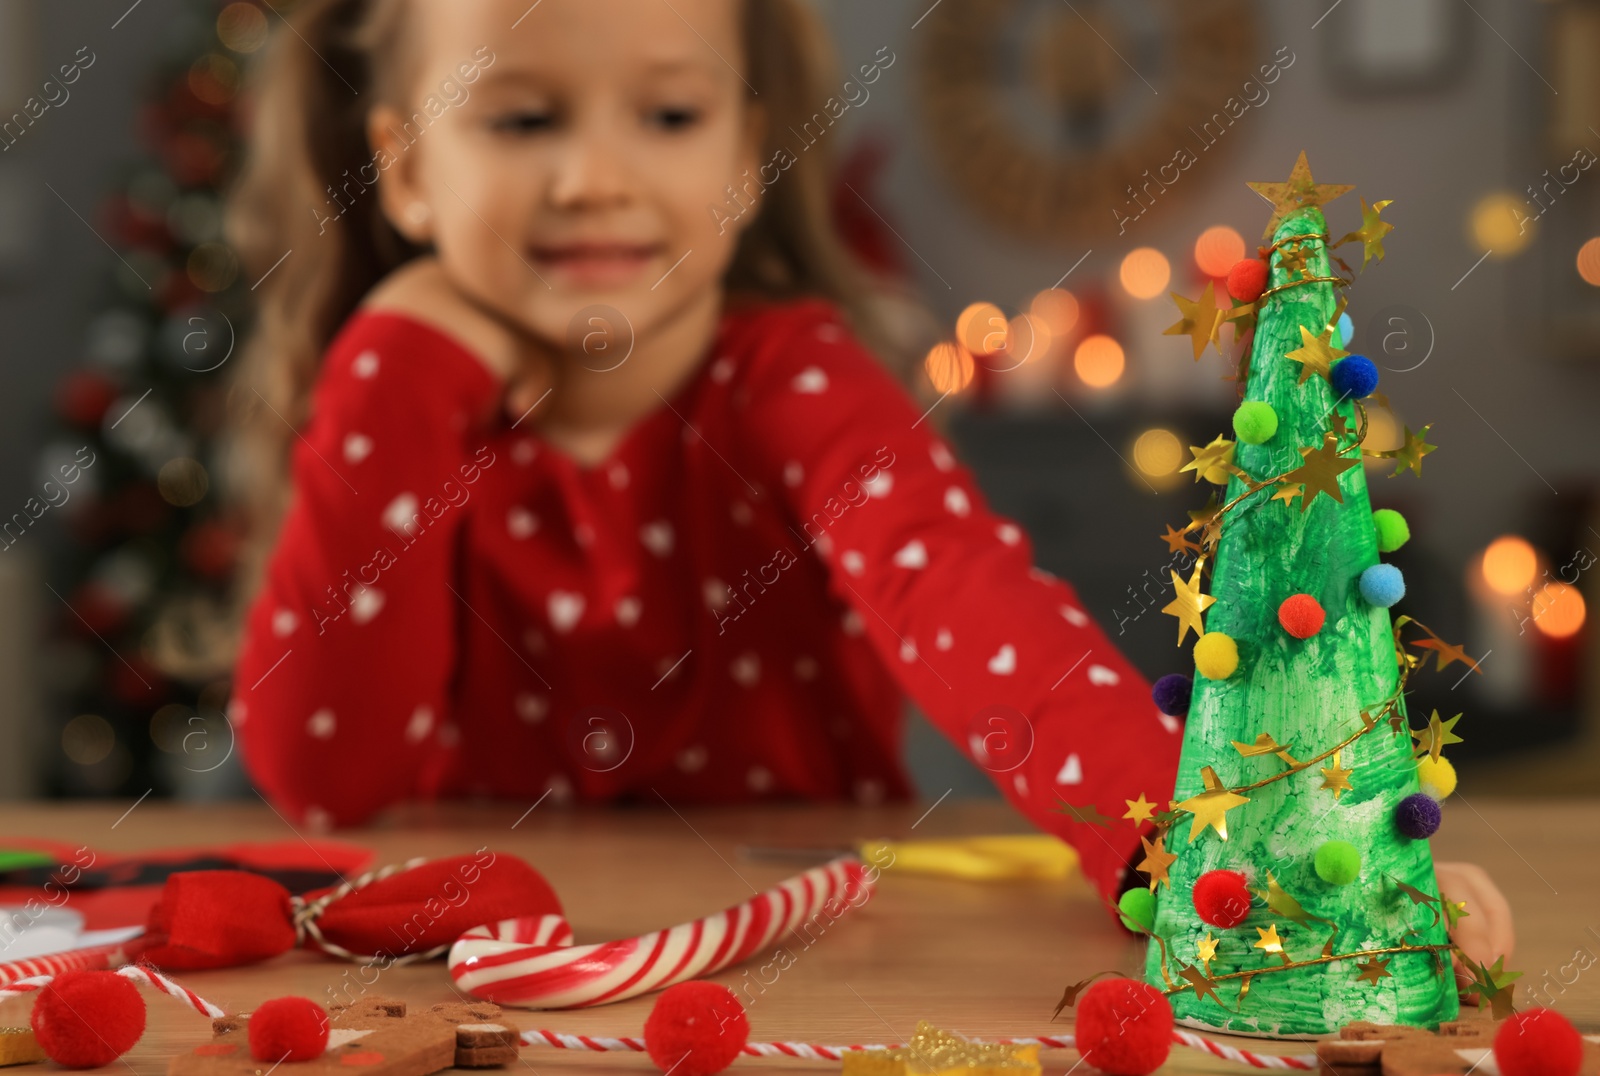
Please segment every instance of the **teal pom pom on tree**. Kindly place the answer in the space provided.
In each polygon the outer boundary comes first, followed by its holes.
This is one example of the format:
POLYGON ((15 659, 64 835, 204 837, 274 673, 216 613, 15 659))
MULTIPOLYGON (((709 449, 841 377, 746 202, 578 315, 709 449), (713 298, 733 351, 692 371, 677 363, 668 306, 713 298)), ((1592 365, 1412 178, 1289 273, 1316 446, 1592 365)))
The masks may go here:
MULTIPOLYGON (((1368 264, 1391 228, 1379 215, 1388 202, 1362 203, 1362 228, 1333 242, 1321 207, 1350 188, 1314 183, 1302 152, 1287 183, 1250 184, 1272 204, 1268 286, 1253 303, 1234 300, 1231 311, 1177 297, 1183 317, 1167 334, 1191 336, 1197 357, 1208 343, 1222 352, 1221 327, 1246 340, 1237 374, 1246 414, 1271 412, 1278 422, 1270 439, 1246 421, 1237 445, 1219 439, 1194 454, 1196 475, 1221 466, 1229 476, 1224 495, 1182 530, 1198 564, 1189 581, 1174 577, 1178 643, 1201 638, 1178 775, 1169 810, 1155 814, 1141 864, 1155 898, 1145 980, 1168 996, 1180 1024, 1286 1038, 1325 1035, 1355 1020, 1433 1028, 1459 1015, 1448 930, 1463 909, 1439 894, 1429 843, 1403 834, 1395 818, 1400 803, 1420 792, 1415 757, 1438 754, 1440 722, 1413 731, 1404 706, 1406 681, 1430 656, 1476 664, 1423 625, 1362 597, 1361 577, 1400 536, 1370 505, 1362 458, 1389 460, 1420 475, 1428 430, 1406 432, 1404 447, 1383 453, 1366 448, 1367 402, 1333 390, 1331 370, 1345 355, 1337 326, 1345 304, 1339 293, 1355 274, 1332 249, 1359 240, 1368 264), (1225 929, 1205 923, 1195 909, 1194 883, 1211 871, 1243 871, 1253 900, 1241 923, 1225 929), (1296 636, 1279 621, 1279 606, 1296 595, 1326 612, 1321 630, 1296 636), (1229 661, 1218 660, 1217 639, 1228 641, 1229 661)), ((1498 1010, 1509 1005, 1506 976, 1462 957, 1475 991, 1498 1010)))

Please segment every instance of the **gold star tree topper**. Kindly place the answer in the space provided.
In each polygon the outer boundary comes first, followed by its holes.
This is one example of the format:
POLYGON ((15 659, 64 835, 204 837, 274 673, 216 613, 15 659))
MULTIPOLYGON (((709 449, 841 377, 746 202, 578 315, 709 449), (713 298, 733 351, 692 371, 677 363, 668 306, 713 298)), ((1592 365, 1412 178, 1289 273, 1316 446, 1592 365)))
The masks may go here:
POLYGON ((1248 187, 1273 205, 1273 211, 1263 234, 1263 239, 1269 239, 1283 219, 1295 210, 1309 206, 1322 206, 1352 190, 1354 185, 1319 184, 1315 183, 1304 151, 1301 151, 1288 179, 1282 183, 1254 182, 1247 183, 1248 187))

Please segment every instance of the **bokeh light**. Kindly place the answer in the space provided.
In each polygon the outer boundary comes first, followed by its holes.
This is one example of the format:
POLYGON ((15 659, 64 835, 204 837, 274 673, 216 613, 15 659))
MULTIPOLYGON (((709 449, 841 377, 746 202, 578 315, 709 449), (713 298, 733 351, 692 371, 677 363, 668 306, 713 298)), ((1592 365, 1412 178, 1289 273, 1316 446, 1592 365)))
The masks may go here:
POLYGON ((231 59, 219 53, 210 53, 196 60, 190 69, 187 81, 191 92, 200 100, 208 104, 219 106, 225 105, 232 100, 237 90, 240 76, 237 64, 231 59))
POLYGON ((1513 535, 1505 535, 1490 543, 1483 554, 1482 571, 1484 580, 1491 589, 1502 595, 1515 595, 1523 592, 1533 583, 1537 570, 1538 557, 1534 549, 1524 538, 1513 535))
POLYGON ((62 750, 72 762, 85 766, 91 766, 102 761, 111 753, 116 741, 114 730, 103 717, 93 714, 82 714, 70 720, 63 729, 61 736, 62 750))
POLYGON ((1044 319, 1027 312, 1014 318, 1008 323, 1005 349, 986 362, 990 369, 997 371, 1010 370, 1029 362, 1037 363, 1047 355, 1053 342, 1053 332, 1044 319))
POLYGON ((1506 257, 1519 253, 1533 238, 1535 227, 1529 216, 1524 200, 1506 192, 1494 192, 1478 200, 1471 213, 1469 230, 1478 251, 1506 257))
POLYGON ((1561 581, 1549 581, 1535 596, 1531 604, 1531 613, 1536 627, 1546 636, 1559 639, 1571 637, 1581 629, 1587 616, 1584 598, 1578 589, 1561 581))
POLYGON ((966 349, 955 343, 945 342, 934 346, 925 357, 924 366, 926 374, 935 391, 942 395, 959 393, 971 382, 974 372, 974 359, 966 349))
POLYGON ((1174 431, 1159 427, 1147 430, 1140 434, 1133 445, 1133 459, 1136 467, 1148 477, 1164 477, 1175 473, 1183 461, 1183 446, 1174 431))
POLYGON ((1081 380, 1090 387, 1101 388, 1109 387, 1120 379, 1125 366, 1125 358, 1122 346, 1113 338, 1104 334, 1096 334, 1085 338, 1076 349, 1073 362, 1075 370, 1081 380))
POLYGON ((1008 324, 1003 312, 994 303, 978 302, 966 307, 958 317, 956 329, 956 341, 972 355, 987 355, 996 353, 1004 349, 1008 324))
POLYGON ((206 470, 199 462, 190 458, 180 457, 170 460, 161 467, 157 479, 158 490, 165 501, 177 507, 189 507, 199 502, 207 494, 209 479, 206 470))
POLYGON ((1194 249, 1194 257, 1197 265, 1204 274, 1215 278, 1226 277, 1233 265, 1245 257, 1245 244, 1238 232, 1232 228, 1224 225, 1210 227, 1198 237, 1194 249))
POLYGON ((1593 286, 1600 287, 1600 236, 1596 236, 1585 242, 1579 250, 1576 260, 1576 265, 1581 279, 1593 286))
POLYGON ((1054 339, 1063 338, 1075 328, 1081 313, 1079 301, 1069 290, 1051 288, 1037 293, 1031 301, 1029 312, 1046 323, 1054 339))
POLYGON ((236 2, 230 4, 220 12, 216 24, 218 36, 224 45, 237 52, 246 53, 254 52, 264 45, 268 36, 268 26, 265 14, 255 4, 247 2, 236 2))
POLYGON ((187 261, 187 273, 192 283, 201 290, 210 293, 223 291, 233 283, 238 273, 238 262, 230 248, 220 243, 207 243, 193 249, 187 261))
POLYGON ((1142 247, 1129 252, 1123 259, 1120 269, 1120 282, 1129 295, 1137 299, 1150 299, 1162 294, 1171 279, 1170 261, 1160 251, 1149 247, 1142 247))

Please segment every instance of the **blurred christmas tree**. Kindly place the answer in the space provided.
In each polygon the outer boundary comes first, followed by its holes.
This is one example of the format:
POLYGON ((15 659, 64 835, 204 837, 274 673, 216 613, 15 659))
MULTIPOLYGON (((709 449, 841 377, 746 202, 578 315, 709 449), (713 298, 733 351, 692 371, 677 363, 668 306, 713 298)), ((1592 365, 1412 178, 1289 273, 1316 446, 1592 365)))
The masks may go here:
POLYGON ((232 740, 221 712, 232 645, 225 616, 241 530, 219 496, 226 377, 247 317, 250 288, 223 237, 223 195, 240 153, 238 110, 245 59, 267 42, 271 11, 255 3, 197 0, 166 28, 168 43, 138 124, 148 156, 127 166, 96 215, 95 229, 116 251, 85 338, 84 362, 60 382, 54 402, 62 428, 45 450, 41 468, 56 476, 62 463, 87 461, 62 508, 67 535, 50 564, 52 587, 61 600, 48 649, 47 674, 63 724, 49 788, 57 795, 200 791, 221 778, 232 740))

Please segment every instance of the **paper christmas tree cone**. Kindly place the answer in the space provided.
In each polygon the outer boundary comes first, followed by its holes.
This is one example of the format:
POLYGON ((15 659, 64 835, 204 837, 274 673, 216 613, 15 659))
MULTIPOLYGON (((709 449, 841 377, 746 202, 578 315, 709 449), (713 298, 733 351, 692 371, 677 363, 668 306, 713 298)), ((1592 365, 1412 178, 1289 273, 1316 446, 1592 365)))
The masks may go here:
MULTIPOLYGON (((1207 642, 1196 653, 1196 668, 1164 852, 1174 858, 1158 882, 1145 978, 1167 992, 1178 1021, 1191 1026, 1276 1037, 1322 1036, 1354 1020, 1432 1028, 1458 1015, 1444 913, 1428 840, 1405 835, 1395 812, 1420 789, 1416 751, 1398 688, 1404 659, 1389 609, 1363 596, 1362 574, 1382 561, 1357 436, 1363 424, 1357 402, 1334 391, 1327 361, 1344 361, 1324 214, 1312 196, 1282 210, 1248 364, 1243 400, 1271 405, 1277 430, 1259 445, 1241 440, 1232 448, 1234 472, 1219 502, 1227 506, 1264 479, 1298 470, 1305 483, 1277 483, 1244 498, 1223 514, 1209 582, 1196 572, 1207 642), (1243 872, 1251 897, 1247 916, 1226 929, 1201 920, 1193 894, 1197 880, 1214 870, 1243 872), (1281 603, 1298 594, 1314 599, 1325 615, 1321 629, 1302 639, 1279 620, 1281 603), (1348 849, 1319 874, 1318 853, 1327 842, 1347 842, 1359 857, 1353 879, 1348 849), (1238 660, 1228 676, 1225 639, 1232 639, 1238 660)), ((1181 615, 1187 580, 1177 580, 1181 615)))

